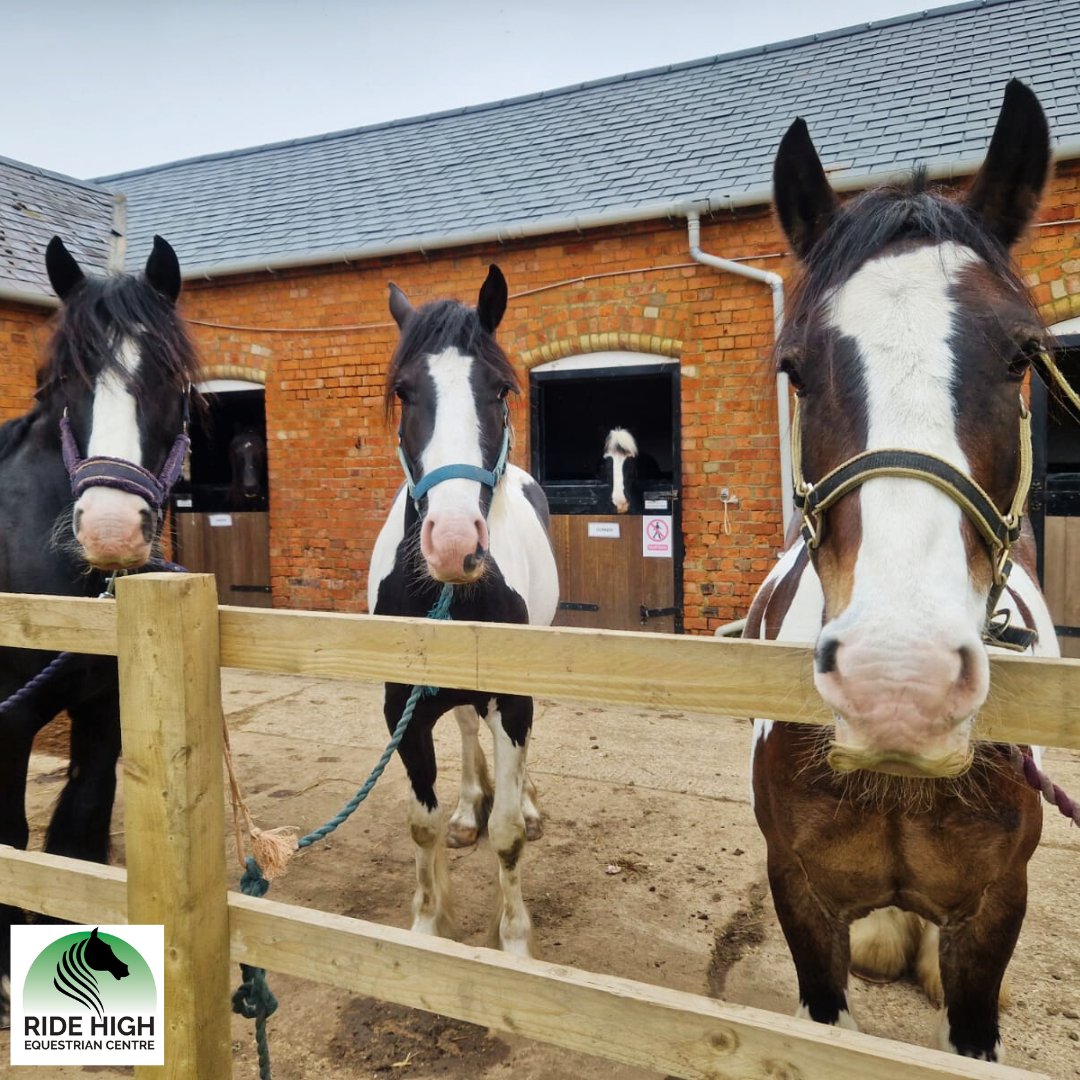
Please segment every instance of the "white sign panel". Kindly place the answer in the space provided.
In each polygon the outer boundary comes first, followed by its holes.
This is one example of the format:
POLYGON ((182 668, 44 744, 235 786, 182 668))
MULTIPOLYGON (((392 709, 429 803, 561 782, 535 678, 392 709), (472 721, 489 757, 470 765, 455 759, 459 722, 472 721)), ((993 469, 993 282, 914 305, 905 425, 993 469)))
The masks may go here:
POLYGON ((229 527, 233 524, 231 514, 225 513, 214 513, 209 515, 209 525, 212 527, 229 527))
POLYGON ((587 535, 591 538, 620 538, 620 524, 616 522, 589 522, 587 526, 587 535))
POLYGON ((672 515, 644 515, 642 519, 642 549, 644 557, 663 558, 673 558, 672 515))

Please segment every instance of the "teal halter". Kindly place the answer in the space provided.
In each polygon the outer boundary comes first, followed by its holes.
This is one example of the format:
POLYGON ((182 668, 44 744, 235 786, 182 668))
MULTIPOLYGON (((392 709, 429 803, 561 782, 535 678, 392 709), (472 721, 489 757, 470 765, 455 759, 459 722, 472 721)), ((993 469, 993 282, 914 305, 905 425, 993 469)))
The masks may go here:
POLYGON ((509 408, 504 400, 503 405, 503 435, 500 451, 493 469, 489 470, 469 464, 459 463, 442 466, 423 476, 418 482, 414 481, 409 464, 401 443, 402 433, 400 426, 397 454, 403 469, 410 495, 418 512, 421 501, 433 487, 446 480, 463 479, 476 481, 494 490, 505 471, 509 456, 510 438, 509 408))

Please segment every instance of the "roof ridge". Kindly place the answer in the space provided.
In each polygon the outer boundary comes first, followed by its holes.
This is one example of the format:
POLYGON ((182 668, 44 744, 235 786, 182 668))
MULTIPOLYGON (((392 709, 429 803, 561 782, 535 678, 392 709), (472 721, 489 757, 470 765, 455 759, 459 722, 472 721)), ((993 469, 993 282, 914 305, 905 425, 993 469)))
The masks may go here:
POLYGON ((656 77, 676 71, 712 66, 743 58, 784 51, 822 42, 869 32, 878 29, 923 21, 984 8, 1006 5, 1017 0, 963 0, 961 2, 803 36, 746 48, 726 53, 603 77, 523 95, 323 133, 255 145, 243 148, 209 153, 101 176, 81 182, 93 186, 169 170, 183 166, 218 160, 229 160, 294 146, 307 145, 348 138, 364 133, 423 124, 462 115, 477 114, 528 102, 563 96, 599 87, 656 77))
POLYGON ((43 177, 61 182, 84 189, 94 191, 107 196, 115 196, 115 192, 103 187, 96 181, 77 178, 12 158, 0 154, 0 165, 12 167, 29 174, 43 177))

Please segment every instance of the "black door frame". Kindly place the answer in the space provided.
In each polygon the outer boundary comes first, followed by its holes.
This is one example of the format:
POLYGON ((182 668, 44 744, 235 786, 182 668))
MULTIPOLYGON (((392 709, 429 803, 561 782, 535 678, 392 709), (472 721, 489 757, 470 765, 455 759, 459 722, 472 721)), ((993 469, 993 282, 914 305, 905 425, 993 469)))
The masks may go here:
POLYGON ((530 468, 533 476, 543 487, 541 461, 546 438, 542 405, 545 384, 586 379, 622 379, 644 376, 667 375, 670 381, 672 426, 671 445, 672 475, 670 498, 674 539, 673 557, 674 633, 684 634, 684 604, 683 581, 684 543, 682 523, 681 416, 681 368, 677 360, 663 362, 554 370, 531 370, 529 374, 530 442, 530 468))

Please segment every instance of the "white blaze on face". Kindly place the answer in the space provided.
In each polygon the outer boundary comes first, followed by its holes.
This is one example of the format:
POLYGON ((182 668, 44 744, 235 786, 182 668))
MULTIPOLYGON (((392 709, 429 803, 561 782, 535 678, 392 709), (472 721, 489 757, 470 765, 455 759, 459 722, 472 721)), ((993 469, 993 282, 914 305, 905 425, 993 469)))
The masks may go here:
POLYGON ((606 439, 604 456, 612 460, 612 488, 611 501, 618 513, 626 513, 630 507, 625 489, 623 466, 626 460, 637 455, 637 445, 632 435, 624 429, 616 428, 611 431, 606 439))
MULTIPOLYGON (((137 567, 146 562, 150 548, 143 527, 150 508, 142 498, 116 489, 96 486, 87 489, 76 502, 73 517, 75 535, 91 564, 106 569, 137 567)), ((112 457, 143 465, 136 399, 118 372, 106 370, 96 379, 91 417, 91 429, 85 452, 86 457, 112 457)), ((118 357, 121 366, 131 375, 136 374, 142 359, 134 342, 128 339, 122 343, 118 357)))
MULTIPOLYGON (((953 729, 982 704, 987 688, 987 658, 980 640, 984 600, 971 585, 959 506, 925 480, 878 477, 859 488, 861 533, 850 604, 822 633, 839 641, 835 673, 817 675, 818 689, 842 717, 837 726, 837 741, 914 753, 966 746, 966 732, 953 729)), ((900 448, 936 455, 970 476, 970 468, 957 436, 953 386, 955 375, 950 337, 954 329, 950 288, 977 256, 957 244, 924 247, 868 262, 835 294, 828 317, 834 331, 853 340, 861 363, 867 403, 867 449, 900 448)))
MULTIPOLYGON (((488 534, 480 503, 481 486, 478 481, 455 477, 435 485, 427 494, 427 511, 421 534, 421 551, 433 575, 440 581, 472 581, 482 573, 482 563, 474 568, 466 568, 465 559, 488 546, 488 534)), ((453 348, 427 358, 428 369, 435 389, 435 422, 431 438, 420 456, 424 476, 445 465, 462 464, 483 467, 480 424, 470 378, 473 360, 453 348)))

